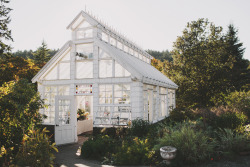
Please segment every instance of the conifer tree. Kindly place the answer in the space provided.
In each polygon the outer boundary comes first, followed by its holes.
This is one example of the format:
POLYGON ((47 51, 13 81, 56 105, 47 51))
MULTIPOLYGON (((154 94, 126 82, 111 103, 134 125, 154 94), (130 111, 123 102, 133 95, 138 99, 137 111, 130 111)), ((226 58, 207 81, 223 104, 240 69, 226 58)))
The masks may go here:
POLYGON ((0 33, 0 59, 10 56, 9 52, 11 51, 11 47, 5 42, 9 40, 12 41, 13 41, 12 37, 11 36, 11 30, 9 30, 8 25, 9 24, 11 20, 10 21, 9 12, 12 10, 5 5, 10 2, 7 0, 0 0, 0 33))
POLYGON ((47 47, 47 43, 46 45, 45 41, 43 41, 41 47, 40 47, 35 51, 33 55, 34 55, 34 61, 36 65, 40 68, 42 68, 50 58, 50 56, 49 51, 50 51, 47 47))
POLYGON ((249 63, 249 61, 243 58, 243 56, 245 48, 243 48, 243 43, 238 41, 240 40, 239 39, 237 35, 238 34, 238 30, 234 27, 235 26, 231 24, 228 26, 228 30, 225 39, 226 39, 227 47, 227 53, 228 55, 233 57, 234 60, 233 65, 232 71, 227 75, 230 77, 231 83, 231 91, 243 89, 245 88, 243 86, 249 85, 250 81, 250 70, 248 69, 249 63))

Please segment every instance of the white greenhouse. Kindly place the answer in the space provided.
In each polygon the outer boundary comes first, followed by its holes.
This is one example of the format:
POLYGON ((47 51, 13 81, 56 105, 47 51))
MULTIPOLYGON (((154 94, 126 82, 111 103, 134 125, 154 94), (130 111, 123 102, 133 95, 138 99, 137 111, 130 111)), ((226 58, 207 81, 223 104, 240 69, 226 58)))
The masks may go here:
POLYGON ((175 90, 179 87, 151 65, 152 56, 135 44, 107 26, 87 12, 81 11, 74 19, 67 28, 72 31, 72 40, 68 41, 37 74, 32 80, 33 83, 37 83, 39 91, 47 106, 39 111, 47 116, 43 121, 44 125, 53 127, 56 144, 62 144, 76 142, 81 129, 85 129, 81 132, 92 130, 95 127, 110 127, 127 126, 130 121, 139 118, 149 121, 153 123, 159 121, 168 116, 170 110, 175 109, 175 90), (80 126, 77 120, 77 111, 80 109, 85 111, 86 124, 80 126))

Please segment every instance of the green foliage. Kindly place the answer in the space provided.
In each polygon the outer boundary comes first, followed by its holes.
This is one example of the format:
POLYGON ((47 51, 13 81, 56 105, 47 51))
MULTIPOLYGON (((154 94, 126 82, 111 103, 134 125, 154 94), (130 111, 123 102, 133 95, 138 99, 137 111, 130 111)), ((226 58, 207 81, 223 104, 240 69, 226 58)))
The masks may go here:
POLYGON ((225 99, 226 104, 230 107, 238 110, 245 113, 248 117, 250 120, 250 91, 237 91, 230 93, 225 99))
POLYGON ((30 81, 38 71, 40 69, 31 61, 33 60, 27 59, 27 60, 21 57, 11 57, 9 58, 4 58, 0 60, 0 82, 1 86, 4 82, 8 82, 14 80, 22 79, 22 78, 26 79, 30 81))
POLYGON ((161 60, 159 61, 164 62, 166 60, 170 62, 173 61, 172 55, 171 52, 170 52, 167 50, 161 52, 153 50, 147 50, 148 53, 156 59, 161 60))
POLYGON ((237 133, 230 129, 219 129, 221 130, 217 131, 218 139, 218 146, 221 151, 228 152, 232 151, 237 153, 241 151, 245 151, 247 149, 250 149, 250 147, 248 148, 248 143, 246 134, 241 134, 237 133))
POLYGON ((49 51, 50 51, 47 47, 47 45, 44 40, 42 43, 42 46, 37 49, 35 53, 33 53, 34 57, 34 61, 36 65, 40 68, 42 68, 50 58, 49 55, 49 51))
POLYGON ((85 114, 85 110, 84 109, 80 109, 80 107, 77 111, 77 120, 85 120, 86 118, 85 114))
MULTIPOLYGON (((236 74, 232 72, 236 67, 236 62, 242 61, 242 55, 244 50, 241 43, 236 40, 237 36, 231 32, 223 35, 222 27, 218 27, 204 19, 198 19, 197 21, 193 21, 187 24, 187 25, 183 32, 182 36, 178 37, 174 44, 173 55, 173 62, 166 66, 166 73, 179 87, 177 91, 177 104, 181 107, 210 106, 215 105, 213 99, 219 99, 222 93, 226 93, 228 89, 235 89, 236 85, 238 87, 242 86, 246 83, 238 84, 245 79, 241 76, 241 80, 236 84, 234 81, 232 74, 237 75, 241 75, 244 70, 238 70, 242 72, 236 74)), ((230 31, 234 31, 236 30, 230 29, 230 31)), ((245 65, 243 69, 247 69, 245 65)))
POLYGON ((103 136, 98 136, 94 138, 91 138, 87 141, 83 143, 81 150, 81 156, 84 158, 90 159, 94 159, 101 160, 103 157, 108 156, 109 156, 109 154, 113 153, 116 148, 115 145, 115 140, 114 140, 107 135, 103 136))
POLYGON ((11 30, 9 30, 8 25, 9 24, 11 20, 10 21, 9 13, 11 10, 10 8, 5 5, 9 3, 9 0, 1 0, 0 3, 1 3, 0 6, 0 59, 4 58, 9 57, 9 53, 11 49, 11 47, 7 44, 4 42, 9 40, 12 41, 14 41, 13 40, 11 36, 11 30))
POLYGON ((247 118, 243 113, 233 112, 227 112, 220 115, 220 116, 216 118, 216 122, 217 128, 228 128, 234 130, 243 126, 245 123, 247 119, 247 118))
POLYGON ((196 116, 194 112, 193 111, 189 109, 180 108, 176 108, 170 112, 169 119, 170 119, 175 122, 181 122, 188 119, 193 120, 197 117, 196 116))
POLYGON ((150 123, 147 121, 140 119, 136 119, 132 121, 132 125, 130 129, 130 133, 132 136, 143 137, 147 136, 148 132, 149 134, 150 127, 150 123))
POLYGON ((134 165, 151 164, 154 155, 154 151, 150 151, 150 146, 147 139, 144 140, 137 137, 135 137, 132 142, 130 141, 123 141, 122 145, 118 150, 118 152, 114 154, 114 164, 121 165, 134 165))
MULTIPOLYGON (((39 49, 35 51, 31 50, 25 50, 23 51, 19 50, 13 53, 13 56, 16 57, 21 57, 27 59, 32 59, 32 60, 34 59, 34 55, 32 55, 40 49, 38 48, 39 49)), ((58 50, 59 49, 49 49, 48 54, 49 52, 49 58, 50 58, 55 55, 58 50)))
POLYGON ((53 153, 54 151, 58 152, 57 148, 55 147, 55 143, 51 144, 49 138, 46 134, 47 130, 44 128, 42 131, 38 130, 29 130, 28 134, 26 135, 27 134, 24 135, 22 143, 16 158, 15 160, 17 165, 20 166, 44 167, 49 167, 49 166, 53 167, 53 161, 55 157, 53 153))
POLYGON ((177 148, 177 153, 176 162, 183 162, 183 164, 190 164, 205 160, 209 158, 213 151, 214 143, 210 141, 209 137, 208 137, 201 131, 195 130, 190 127, 190 125, 185 125, 185 124, 178 127, 180 128, 171 128, 170 130, 163 138, 159 139, 159 144, 155 146, 155 149, 159 151, 160 147, 167 146, 172 146, 176 148, 177 148))
POLYGON ((242 89, 242 86, 248 85, 248 87, 246 87, 246 90, 249 90, 250 78, 249 79, 250 73, 250 69, 248 69, 249 63, 250 62, 246 59, 243 59, 243 56, 245 48, 243 48, 243 43, 239 42, 239 38, 237 37, 238 31, 234 26, 235 25, 230 24, 228 27, 228 30, 226 36, 226 44, 227 42, 226 50, 228 55, 233 57, 234 59, 233 63, 233 67, 230 73, 227 74, 231 82, 230 81, 231 87, 231 91, 236 90, 240 91, 238 90, 242 89))
POLYGON ((41 116, 37 110, 42 106, 42 102, 39 96, 35 90, 33 85, 29 83, 25 80, 20 80, 16 82, 12 81, 13 82, 5 83, 0 89, 0 143, 1 147, 3 146, 6 152, 0 159, 0 164, 4 164, 8 166, 11 161, 15 156, 19 149, 19 145, 21 142, 24 134, 25 134, 30 130, 34 124, 36 126, 40 124, 41 120, 41 116))
POLYGON ((228 128, 234 130, 238 130, 246 123, 247 119, 248 118, 244 115, 245 114, 234 109, 228 108, 230 107, 218 106, 220 107, 206 108, 198 109, 195 111, 200 118, 202 119, 205 126, 211 126, 215 129, 222 128, 228 128))

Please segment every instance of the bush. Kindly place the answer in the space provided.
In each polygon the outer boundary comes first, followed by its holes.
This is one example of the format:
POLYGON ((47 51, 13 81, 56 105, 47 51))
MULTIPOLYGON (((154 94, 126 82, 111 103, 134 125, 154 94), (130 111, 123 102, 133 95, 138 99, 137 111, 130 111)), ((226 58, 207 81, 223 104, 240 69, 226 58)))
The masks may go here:
POLYGON ((108 156, 112 153, 115 152, 116 146, 117 143, 116 143, 114 139, 111 138, 107 135, 103 136, 98 136, 94 138, 90 138, 90 139, 83 143, 81 150, 81 155, 83 158, 92 159, 102 160, 103 157, 108 156))
POLYGON ((248 119, 250 119, 250 91, 237 91, 230 93, 225 99, 226 103, 229 107, 234 108, 242 112, 244 112, 244 114, 248 116, 248 119))
POLYGON ((4 153, 0 157, 0 166, 4 165, 7 166, 11 165, 12 160, 14 159, 19 149, 19 147, 23 138, 23 135, 28 133, 28 132, 33 126, 37 127, 40 123, 42 118, 38 110, 42 105, 43 103, 40 98, 36 90, 34 85, 30 83, 26 80, 20 80, 18 81, 12 81, 8 83, 3 84, 0 88, 0 147, 4 149, 4 153))
POLYGON ((140 119, 136 119, 132 121, 132 125, 130 129, 130 133, 129 135, 140 137, 146 137, 150 130, 150 123, 147 121, 140 119))
POLYGON ((218 144, 220 150, 221 148, 221 151, 228 152, 232 151, 237 153, 244 150, 249 149, 248 146, 247 138, 246 134, 241 134, 237 133, 230 129, 219 129, 221 130, 217 131, 218 139, 219 143, 218 144))
POLYGON ((247 121, 247 117, 241 112, 238 111, 238 110, 227 107, 221 106, 217 107, 209 108, 196 109, 196 111, 195 111, 200 118, 202 119, 205 126, 211 126, 216 129, 221 128, 238 129, 242 127, 246 122, 247 121))
POLYGON ((17 165, 20 166, 44 167, 48 167, 49 166, 53 167, 53 161, 55 158, 53 151, 57 151, 58 152, 57 148, 55 147, 55 143, 51 144, 49 138, 46 134, 47 131, 45 127, 42 131, 38 130, 29 130, 28 135, 24 135, 21 147, 20 147, 19 151, 15 160, 17 165))
POLYGON ((159 150, 161 148, 159 147, 168 146, 172 146, 177 148, 177 153, 176 162, 180 163, 181 161, 185 164, 190 164, 205 160, 209 158, 210 154, 212 154, 214 146, 213 142, 209 141, 209 139, 204 133, 200 131, 196 131, 193 129, 188 125, 183 125, 176 129, 171 129, 171 131, 163 137, 164 138, 159 139, 159 144, 155 146, 155 150, 159 150))
POLYGON ((118 165, 137 165, 148 164, 152 163, 152 160, 154 155, 154 151, 150 151, 150 146, 147 139, 144 140, 137 137, 135 137, 132 142, 128 141, 123 141, 121 148, 119 148, 118 152, 114 154, 114 163, 118 165))
POLYGON ((216 122, 217 128, 226 128, 233 129, 231 130, 237 129, 243 126, 245 123, 247 119, 247 118, 243 113, 231 112, 226 112, 228 113, 223 113, 223 114, 216 118, 216 122))
POLYGON ((189 109, 180 108, 176 108, 170 112, 170 114, 169 119, 170 119, 175 122, 181 122, 187 119, 194 120, 196 117, 195 113, 193 111, 189 109))

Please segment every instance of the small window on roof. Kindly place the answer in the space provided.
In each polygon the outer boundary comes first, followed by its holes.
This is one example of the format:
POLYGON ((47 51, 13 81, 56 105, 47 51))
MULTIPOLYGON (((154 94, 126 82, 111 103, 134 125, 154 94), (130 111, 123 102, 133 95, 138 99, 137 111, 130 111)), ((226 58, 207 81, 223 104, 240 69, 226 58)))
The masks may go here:
POLYGON ((85 20, 81 23, 80 24, 77 28, 84 28, 91 27, 91 25, 85 20))
POLYGON ((114 38, 110 37, 110 44, 114 46, 116 46, 116 40, 114 38))
POLYGON ((143 60, 141 59, 143 58, 142 54, 139 54, 139 59, 143 60))
POLYGON ((81 29, 77 30, 76 35, 77 39, 92 38, 93 36, 93 29, 91 28, 89 29, 81 29))
POLYGON ((122 43, 118 41, 117 42, 117 48, 121 49, 122 51, 122 43))
POLYGON ((124 51, 124 52, 128 53, 128 48, 125 44, 123 49, 124 51))
POLYGON ((138 52, 136 51, 134 51, 134 56, 138 58, 138 52))
POLYGON ((106 42, 108 42, 108 35, 106 33, 102 32, 102 40, 106 42))

